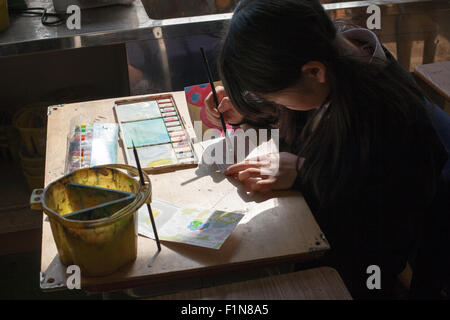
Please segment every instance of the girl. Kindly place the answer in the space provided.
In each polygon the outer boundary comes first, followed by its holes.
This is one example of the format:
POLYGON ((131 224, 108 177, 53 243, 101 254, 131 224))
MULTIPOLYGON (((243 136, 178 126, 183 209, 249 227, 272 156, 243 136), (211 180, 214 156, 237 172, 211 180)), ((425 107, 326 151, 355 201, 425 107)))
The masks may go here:
POLYGON ((447 159, 447 154, 429 119, 425 100, 414 82, 369 30, 356 28, 346 30, 332 22, 317 0, 242 0, 236 8, 222 44, 219 60, 219 71, 225 88, 216 88, 221 102, 217 112, 210 95, 206 101, 210 119, 218 122, 220 111, 229 124, 246 123, 256 127, 276 128, 280 129, 281 145, 278 173, 274 176, 265 175, 261 170, 267 165, 267 158, 263 157, 230 166, 225 173, 241 181, 251 190, 265 192, 276 189, 298 188, 302 192, 331 246, 326 261, 338 270, 354 297, 385 296, 391 294, 396 277, 404 267, 412 246, 420 231, 421 219, 435 199, 440 174, 447 159), (367 286, 367 267, 377 265, 381 271, 381 290, 369 290, 367 286))

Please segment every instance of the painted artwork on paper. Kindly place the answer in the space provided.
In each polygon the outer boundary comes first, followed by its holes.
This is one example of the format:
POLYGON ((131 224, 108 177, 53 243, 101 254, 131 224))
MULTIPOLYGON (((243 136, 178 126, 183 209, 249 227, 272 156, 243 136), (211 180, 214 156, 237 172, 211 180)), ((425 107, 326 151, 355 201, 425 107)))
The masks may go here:
POLYGON ((119 122, 121 137, 123 144, 127 149, 125 156, 128 164, 136 165, 132 150, 133 142, 140 157, 141 164, 144 170, 160 171, 161 172, 167 169, 180 168, 195 166, 198 161, 192 146, 189 135, 184 126, 184 122, 171 95, 164 95, 153 98, 149 97, 147 102, 142 99, 117 101, 114 109, 119 122), (179 147, 183 144, 183 148, 179 147))
MULTIPOLYGON (((177 206, 166 201, 154 198, 151 204, 152 211, 158 233, 168 221, 170 221, 180 208, 177 206)), ((139 234, 143 235, 150 238, 155 239, 150 218, 147 206, 142 206, 138 211, 138 230, 139 234)))
MULTIPOLYGON (((222 127, 213 123, 208 119, 206 111, 205 100, 207 96, 211 93, 211 87, 209 83, 205 83, 207 84, 202 84, 185 87, 185 95, 189 113, 191 118, 192 122, 197 121, 202 121, 202 134, 204 134, 206 130, 211 129, 216 129, 220 132, 222 131, 222 127)), ((227 131, 237 129, 227 124, 227 131)), ((222 86, 222 82, 218 81, 213 84, 216 86, 222 86)))
POLYGON ((146 101, 142 102, 138 102, 129 104, 117 105, 117 114, 119 122, 128 122, 141 120, 145 120, 162 117, 158 105, 157 101, 146 101))
POLYGON ((175 217, 171 219, 170 223, 166 224, 160 233, 160 238, 163 240, 179 242, 199 246, 215 249, 219 249, 230 235, 244 215, 240 213, 228 212, 214 210, 195 208, 182 208, 175 217))
MULTIPOLYGON (((155 221, 158 229, 158 233, 160 240, 176 242, 215 249, 220 249, 221 247, 236 227, 241 219, 243 218, 244 214, 235 212, 227 212, 209 209, 193 208, 185 208, 166 203, 162 207, 158 202, 154 205, 152 201, 152 206, 159 210, 159 214, 155 221), (162 217, 164 217, 164 223, 161 222, 162 217)), ((139 211, 139 233, 146 236, 153 235, 148 217, 148 211, 141 208, 139 211), (148 223, 140 222, 147 221, 148 223)))
MULTIPOLYGON (((137 148, 138 156, 142 167, 155 167, 168 165, 172 165, 177 163, 177 158, 173 148, 171 144, 164 144, 158 145, 137 148)), ((130 161, 130 165, 136 166, 136 163, 133 151, 132 149, 128 149, 128 154, 130 161)))
POLYGON ((155 119, 140 121, 124 123, 122 125, 124 131, 124 135, 125 143, 127 148, 132 148, 132 140, 137 148, 138 147, 167 143, 171 141, 170 137, 168 133, 164 121, 160 118, 155 119))

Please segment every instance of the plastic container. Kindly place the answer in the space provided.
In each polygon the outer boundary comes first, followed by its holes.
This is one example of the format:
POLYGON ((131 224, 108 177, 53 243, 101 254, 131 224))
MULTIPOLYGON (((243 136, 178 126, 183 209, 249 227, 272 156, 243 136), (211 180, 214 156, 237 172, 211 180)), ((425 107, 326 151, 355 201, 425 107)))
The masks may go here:
POLYGON ((144 204, 151 201, 151 185, 148 176, 144 173, 145 186, 143 186, 129 174, 117 169, 124 169, 138 176, 138 169, 127 165, 116 164, 114 165, 105 165, 77 170, 53 182, 44 189, 37 189, 33 191, 30 201, 31 208, 35 210, 43 210, 49 219, 53 235, 61 262, 66 265, 79 265, 82 276, 104 276, 114 272, 121 267, 135 260, 137 256, 137 237, 138 209, 144 204), (68 183, 73 183, 110 189, 137 194, 133 201, 110 216, 102 219, 84 221, 65 219, 64 215, 77 210, 80 206, 76 197, 71 196, 67 186, 68 183))
POLYGON ((47 107, 28 107, 20 110, 14 115, 13 122, 14 127, 20 132, 23 144, 26 150, 29 154, 38 154, 41 156, 45 156, 46 140, 46 118, 45 118, 47 107))
POLYGON ((65 175, 75 170, 100 165, 117 162, 117 151, 118 125, 115 123, 92 123, 85 121, 82 116, 77 116, 71 119, 70 130, 67 139, 67 149, 65 169, 65 175))
POLYGON ((9 20, 8 9, 7 0, 0 0, 0 31, 7 29, 9 25, 9 20))
POLYGON ((44 172, 45 162, 45 158, 40 156, 32 156, 26 151, 24 147, 22 147, 20 153, 19 152, 22 165, 24 170, 30 169, 31 168, 41 170, 42 174, 44 172))
POLYGON ((22 146, 20 150, 19 155, 22 166, 23 171, 25 176, 30 190, 44 187, 45 158, 38 156, 33 156, 29 155, 23 146, 22 146))
POLYGON ((6 127, 6 135, 8 139, 8 145, 12 159, 17 162, 20 158, 20 149, 21 145, 20 134, 14 126, 10 125, 6 127))
POLYGON ((29 189, 30 190, 41 188, 44 186, 44 176, 43 174, 37 175, 31 174, 26 171, 24 171, 24 174, 26 178, 29 189))
MULTIPOLYGON (((23 167, 23 170, 26 175, 35 176, 35 177, 40 176, 44 177, 44 168, 42 167, 23 167)), ((44 186, 43 185, 39 186, 32 189, 38 188, 42 188, 44 186)))

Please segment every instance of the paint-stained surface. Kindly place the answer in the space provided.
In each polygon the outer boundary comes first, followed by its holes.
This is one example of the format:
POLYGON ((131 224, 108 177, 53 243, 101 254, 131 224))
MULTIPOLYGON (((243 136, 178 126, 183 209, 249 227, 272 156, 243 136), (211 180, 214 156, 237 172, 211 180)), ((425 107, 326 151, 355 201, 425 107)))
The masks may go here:
POLYGON ((96 167, 94 168, 78 170, 50 184, 42 195, 42 202, 44 211, 48 216, 61 262, 66 265, 77 264, 81 269, 83 275, 90 276, 108 275, 123 265, 135 260, 137 255, 137 209, 144 203, 150 200, 150 187, 143 188, 137 181, 129 175, 117 169, 105 167, 96 167), (72 219, 65 219, 64 215, 76 212, 72 219), (101 204, 103 200, 108 202, 101 204))
POLYGON ((136 147, 139 147, 166 143, 170 142, 170 138, 163 120, 160 118, 156 119, 124 123, 122 125, 124 132, 124 137, 127 148, 132 148, 133 142, 136 147))
POLYGON ((117 105, 117 111, 118 117, 120 122, 125 122, 136 121, 140 120, 158 118, 162 116, 159 110, 158 105, 156 101, 144 101, 146 102, 141 102, 123 105, 117 105))

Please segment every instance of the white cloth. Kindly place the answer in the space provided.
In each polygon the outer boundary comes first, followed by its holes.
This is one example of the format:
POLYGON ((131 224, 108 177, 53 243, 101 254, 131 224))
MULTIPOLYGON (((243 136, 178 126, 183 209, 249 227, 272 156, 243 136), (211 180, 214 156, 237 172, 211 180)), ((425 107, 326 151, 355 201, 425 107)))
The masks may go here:
POLYGON ((376 63, 380 61, 385 61, 387 59, 382 46, 377 37, 375 33, 370 30, 362 28, 353 28, 355 29, 350 29, 342 32, 341 34, 347 39, 351 41, 354 39, 365 44, 359 48, 364 51, 368 51, 372 53, 369 63, 376 63))

